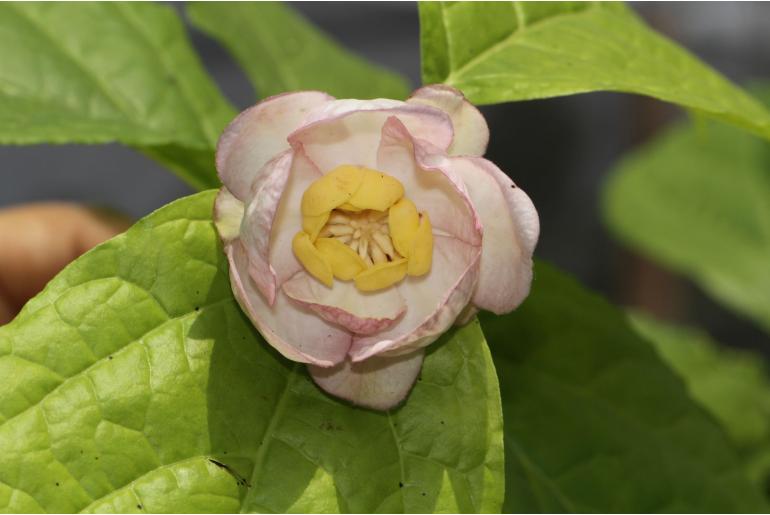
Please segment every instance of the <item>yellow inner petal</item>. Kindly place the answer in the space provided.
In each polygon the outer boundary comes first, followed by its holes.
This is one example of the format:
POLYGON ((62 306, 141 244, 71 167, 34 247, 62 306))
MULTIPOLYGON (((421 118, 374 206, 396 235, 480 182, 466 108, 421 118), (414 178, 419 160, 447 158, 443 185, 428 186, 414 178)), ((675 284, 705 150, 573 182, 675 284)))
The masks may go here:
POLYGON ((332 268, 321 253, 313 244, 308 234, 304 232, 298 232, 293 239, 292 243, 292 247, 294 254, 308 272, 330 288, 333 283, 333 275, 332 268))
POLYGON ((418 276, 429 272, 432 263, 433 241, 431 224, 427 214, 419 213, 414 203, 404 197, 404 186, 396 179, 381 172, 360 166, 342 165, 313 182, 304 193, 301 201, 302 229, 294 238, 292 243, 294 254, 308 272, 330 288, 335 277, 340 280, 353 280, 360 291, 373 291, 387 288, 400 281, 407 275, 418 276))
POLYGON ((408 263, 406 258, 400 258, 400 259, 371 266, 366 270, 358 274, 355 278, 355 283, 357 288, 362 291, 374 291, 386 288, 402 280, 406 276, 408 263))
POLYGON ((352 280, 361 272, 367 268, 366 264, 357 253, 347 245, 336 239, 332 238, 318 238, 315 243, 318 250, 326 262, 330 264, 334 277, 343 280, 352 280))
POLYGON ((389 208, 396 202, 403 197, 404 193, 403 185, 397 179, 378 171, 366 168, 362 168, 362 180, 359 187, 347 202, 350 206, 360 209, 367 209, 379 211, 385 211, 389 208))
POLYGON ((414 204, 408 198, 402 198, 390 208, 389 213, 388 221, 391 239, 396 250, 403 256, 408 257, 418 230, 420 221, 418 212, 414 204))
POLYGON ((408 268, 407 273, 411 276, 420 276, 425 274, 430 270, 432 261, 433 249, 433 240, 432 227, 428 215, 424 212, 420 217, 420 221, 412 243, 411 250, 408 256, 408 268))
POLYGON ((360 187, 364 177, 365 168, 351 165, 344 165, 336 168, 315 181, 310 185, 303 195, 301 203, 301 212, 303 216, 316 216, 331 212, 331 210, 348 201, 360 187))

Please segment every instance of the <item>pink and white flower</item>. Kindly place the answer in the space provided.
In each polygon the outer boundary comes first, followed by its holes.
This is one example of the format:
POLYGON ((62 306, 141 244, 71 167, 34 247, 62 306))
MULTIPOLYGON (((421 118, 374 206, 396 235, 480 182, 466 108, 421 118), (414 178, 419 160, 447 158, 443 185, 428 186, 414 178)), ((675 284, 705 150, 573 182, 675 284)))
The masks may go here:
POLYGON ((483 158, 490 134, 482 114, 455 89, 436 85, 420 88, 407 100, 338 100, 322 92, 306 91, 273 96, 242 112, 225 130, 217 147, 216 166, 223 185, 216 200, 214 218, 230 264, 231 286, 240 305, 268 342, 288 359, 306 363, 315 382, 329 393, 359 405, 382 410, 395 406, 406 397, 420 371, 425 348, 456 322, 465 322, 480 308, 500 314, 514 310, 528 294, 532 277, 532 254, 539 235, 538 215, 531 201, 497 166, 483 158))

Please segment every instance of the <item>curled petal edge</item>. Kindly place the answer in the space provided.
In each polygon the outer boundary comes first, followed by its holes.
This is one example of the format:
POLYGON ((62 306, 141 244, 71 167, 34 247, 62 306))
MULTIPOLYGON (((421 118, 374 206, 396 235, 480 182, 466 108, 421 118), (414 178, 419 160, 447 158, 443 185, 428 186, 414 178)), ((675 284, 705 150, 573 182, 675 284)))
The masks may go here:
POLYGON ((488 126, 484 117, 477 107, 470 103, 460 91, 450 86, 441 84, 435 84, 422 87, 414 91, 411 96, 407 99, 407 103, 416 103, 433 106, 447 113, 452 121, 454 132, 454 139, 447 150, 449 155, 459 155, 482 156, 486 151, 490 135, 488 126))
POLYGON ((283 292, 298 304, 313 311, 326 320, 343 327, 354 334, 371 335, 386 329, 394 324, 405 312, 407 307, 396 289, 392 288, 373 294, 364 294, 358 291, 352 283, 336 280, 331 288, 326 288, 302 270, 282 285, 283 292), (366 308, 367 306, 372 308, 369 316, 353 312, 355 308, 366 308), (357 300, 360 305, 356 306, 344 296, 350 292, 358 296, 357 300))
MULTIPOLYGON (((254 305, 250 300, 244 280, 248 281, 251 277, 238 271, 244 266, 247 259, 240 240, 236 239, 226 244, 224 249, 229 263, 229 272, 232 289, 236 299, 243 310, 268 343, 286 358, 293 361, 310 364, 323 368, 332 367, 344 361, 352 340, 351 335, 347 332, 332 326, 312 313, 304 314, 300 308, 293 306, 282 293, 277 300, 286 299, 286 302, 277 303, 273 310, 281 311, 280 316, 290 318, 293 314, 301 318, 300 323, 319 324, 315 327, 307 327, 303 336, 308 339, 313 338, 322 339, 313 345, 326 354, 328 358, 320 358, 297 348, 281 336, 264 318, 260 313, 260 309, 271 310, 267 304, 260 307, 254 305)), ((255 290, 254 295, 258 297, 260 293, 255 290)), ((298 326, 290 329, 297 330, 298 326)))
POLYGON ((269 97, 240 113, 224 130, 217 143, 215 164, 219 178, 235 197, 242 201, 246 201, 265 164, 289 147, 287 136, 301 126, 306 117, 315 109, 335 99, 328 94, 318 91, 301 91, 285 93, 269 97))
POLYGON ((318 386, 329 394, 346 400, 356 405, 382 411, 391 409, 405 400, 421 370, 425 351, 420 349, 409 354, 395 357, 376 356, 364 362, 355 363, 348 360, 332 368, 321 368, 314 366, 308 366, 311 377, 318 386))
MULTIPOLYGON (((397 356, 427 346, 438 338, 453 324, 469 303, 478 281, 481 251, 481 247, 471 247, 472 254, 468 264, 437 304, 435 308, 412 329, 394 338, 390 338, 372 342, 377 336, 354 338, 349 354, 354 363, 365 361, 377 355, 388 356, 397 356)), ((448 237, 438 236, 435 241, 438 243, 448 237)))
POLYGON ((509 177, 491 162, 483 158, 469 157, 452 158, 455 169, 465 182, 474 204, 478 206, 478 212, 485 229, 482 249, 479 283, 472 299, 473 305, 497 314, 508 313, 520 305, 529 293, 532 279, 532 255, 539 236, 539 220, 537 212, 531 200, 524 191, 517 187, 509 177))

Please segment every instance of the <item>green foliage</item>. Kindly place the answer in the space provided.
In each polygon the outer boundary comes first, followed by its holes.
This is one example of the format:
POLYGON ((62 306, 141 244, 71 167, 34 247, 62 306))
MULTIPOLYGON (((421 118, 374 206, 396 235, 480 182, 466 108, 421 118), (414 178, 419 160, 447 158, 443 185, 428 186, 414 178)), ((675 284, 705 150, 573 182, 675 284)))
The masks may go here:
POLYGON ((763 486, 770 471, 770 379, 765 361, 762 357, 751 352, 722 348, 702 331, 665 324, 640 314, 634 314, 631 318, 632 326, 644 337, 653 344, 661 356, 685 381, 691 395, 714 415, 727 431, 740 450, 750 477, 763 486))
POLYGON ((486 315, 481 320, 499 372, 505 424, 506 466, 506 500, 503 511, 546 512, 729 512, 760 511, 768 509, 757 488, 746 479, 742 465, 720 427, 689 398, 683 384, 634 331, 622 313, 549 266, 537 264, 531 296, 514 313, 501 317, 486 315))
POLYGON ((647 95, 711 115, 749 129, 770 138, 770 114, 756 101, 680 47, 650 29, 622 4, 595 2, 499 2, 420 2, 420 11, 423 81, 427 83, 443 82, 462 90, 474 103, 484 104, 567 95, 593 91, 614 91, 647 95))
POLYGON ((460 512, 499 511, 503 494, 502 420, 497 382, 492 361, 477 322, 449 333, 430 348, 421 377, 406 405, 387 414, 353 408, 323 394, 311 381, 301 365, 287 362, 268 347, 241 312, 231 293, 224 256, 210 218, 214 193, 210 191, 176 201, 139 222, 126 233, 93 250, 70 265, 8 325, 0 328, 0 499, 0 511, 183 512, 282 511, 429 512, 436 507, 460 512))
POLYGON ((615 235, 630 246, 688 276, 709 293, 736 311, 752 318, 766 330, 770 331, 770 183, 770 156, 766 142, 720 124, 702 124, 697 127, 681 123, 622 160, 613 173, 605 188, 605 221, 615 235))
MULTIPOLYGON (((203 69, 186 36, 179 20, 169 8, 151 3, 10 3, 0 3, 0 144, 61 143, 102 143, 116 141, 133 146, 177 145, 186 150, 204 151, 213 148, 221 130, 235 114, 203 69)), ((195 186, 208 186, 215 180, 212 164, 203 172, 186 172, 181 175, 195 186)))
POLYGON ((291 8, 276 2, 226 2, 193 2, 187 7, 190 18, 195 25, 227 47, 245 70, 260 96, 264 97, 291 90, 315 89, 327 92, 339 98, 405 98, 409 91, 408 85, 402 77, 373 65, 344 49, 302 18, 291 8))

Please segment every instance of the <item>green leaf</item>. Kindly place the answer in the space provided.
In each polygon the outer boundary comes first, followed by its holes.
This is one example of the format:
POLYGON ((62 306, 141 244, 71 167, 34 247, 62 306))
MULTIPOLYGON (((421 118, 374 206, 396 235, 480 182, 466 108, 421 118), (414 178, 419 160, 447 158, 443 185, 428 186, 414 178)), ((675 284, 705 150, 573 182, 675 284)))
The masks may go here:
POLYGON ((646 95, 706 113, 749 129, 770 138, 770 114, 756 101, 680 47, 650 29, 622 4, 595 2, 420 2, 420 11, 423 82, 428 83, 443 82, 461 89, 472 102, 483 104, 550 97, 595 91, 614 91, 646 95))
POLYGON ((760 355, 744 350, 737 350, 721 347, 705 333, 699 330, 662 323, 637 312, 630 317, 633 328, 654 345, 660 355, 684 380, 692 397, 703 405, 722 425, 738 446, 750 477, 762 486, 770 469, 770 379, 765 361, 760 355))
POLYGON ((729 512, 760 511, 768 509, 757 488, 746 479, 742 465, 720 427, 688 396, 682 382, 658 357, 650 345, 634 333, 623 313, 551 267, 538 263, 531 295, 514 313, 502 317, 484 316, 481 320, 499 373, 505 423, 506 467, 506 499, 503 511, 546 512, 729 512))
POLYGON ((203 512, 261 511, 430 512, 437 506, 452 506, 461 512, 499 511, 503 495, 502 419, 494 367, 477 322, 449 333, 430 347, 421 377, 404 406, 387 414, 357 409, 326 396, 312 383, 303 366, 284 360, 265 343, 239 309, 230 291, 226 261, 210 218, 215 191, 209 191, 171 203, 70 265, 8 325, 0 328, 0 504, 0 511, 203 512))
POLYGON ((363 59, 347 51, 305 20, 290 7, 276 2, 193 2, 186 7, 193 24, 228 48, 246 72, 260 96, 265 97, 286 91, 314 89, 327 92, 339 98, 405 98, 410 91, 404 77, 370 64, 363 59))
MULTIPOLYGON (((150 3, 91 2, 77 3, 9 3, 0 3, 0 144, 70 143, 102 143, 114 141, 139 147, 175 145, 197 151, 210 151, 226 123, 235 115, 204 70, 190 45, 179 19, 168 7, 150 3)), ((212 160, 205 169, 180 174, 197 187, 216 184, 212 160)))
POLYGON ((620 240, 643 253, 686 275, 717 299, 738 312, 750 317, 766 330, 770 331, 770 191, 768 147, 766 143, 734 129, 717 124, 703 124, 696 128, 685 123, 667 131, 623 160, 612 173, 604 191, 604 218, 610 229, 620 240))

